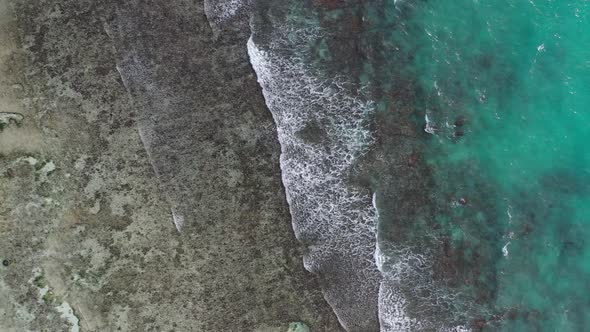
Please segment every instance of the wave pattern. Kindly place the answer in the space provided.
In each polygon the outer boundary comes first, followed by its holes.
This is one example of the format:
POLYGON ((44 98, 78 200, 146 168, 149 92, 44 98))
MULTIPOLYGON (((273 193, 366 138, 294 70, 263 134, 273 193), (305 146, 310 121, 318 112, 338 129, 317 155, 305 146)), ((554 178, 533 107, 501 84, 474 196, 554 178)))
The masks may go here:
POLYGON ((374 108, 372 103, 365 101, 348 90, 344 80, 337 78, 323 79, 314 74, 311 68, 304 63, 305 53, 292 50, 304 50, 307 42, 320 37, 321 31, 312 28, 307 29, 276 31, 266 50, 259 48, 252 37, 247 44, 252 64, 257 74, 268 106, 275 120, 282 149, 281 162, 282 175, 293 220, 293 225, 296 236, 309 249, 304 258, 305 268, 319 275, 323 282, 325 297, 334 309, 344 327, 350 331, 367 331, 378 330, 377 309, 378 286, 381 278, 374 261, 374 254, 376 242, 376 214, 372 206, 369 192, 352 187, 347 181, 348 175, 358 158, 364 155, 373 141, 372 133, 365 127, 367 118, 374 108))

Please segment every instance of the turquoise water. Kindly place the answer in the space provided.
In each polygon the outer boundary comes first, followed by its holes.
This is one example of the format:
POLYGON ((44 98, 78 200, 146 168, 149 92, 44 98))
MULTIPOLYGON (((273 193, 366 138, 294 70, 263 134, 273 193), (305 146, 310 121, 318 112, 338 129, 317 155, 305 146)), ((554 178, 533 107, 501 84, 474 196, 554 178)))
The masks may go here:
POLYGON ((255 22, 262 37, 255 39, 268 60, 253 57, 267 100, 278 124, 283 153, 282 168, 286 190, 290 195, 294 224, 314 245, 307 261, 327 281, 324 290, 345 325, 355 326, 362 306, 370 326, 375 326, 372 304, 378 301, 381 331, 448 331, 460 325, 475 331, 590 331, 590 150, 585 146, 590 140, 590 3, 586 0, 557 1, 541 0, 389 0, 356 2, 317 0, 310 2, 269 2, 255 22), (382 277, 377 300, 373 267, 367 267, 367 275, 357 274, 360 265, 333 264, 340 261, 369 262, 373 257, 372 211, 364 185, 375 194, 374 205, 378 208, 377 261, 382 277), (327 239, 335 255, 318 255, 326 252, 317 239, 327 239), (318 153, 307 160, 304 153, 288 153, 296 147, 318 153), (342 279, 327 278, 319 267, 327 266, 342 279), (356 104, 375 106, 372 111, 353 113, 356 104), (369 129, 375 140, 366 139, 369 129), (265 19, 270 12, 275 20, 265 19))
POLYGON ((425 159, 432 172, 433 182, 432 204, 436 207, 437 237, 446 239, 460 271, 451 276, 461 282, 452 286, 467 307, 474 308, 468 316, 474 328, 492 331, 582 331, 590 328, 590 150, 586 145, 590 140, 590 5, 588 1, 510 0, 483 1, 469 0, 432 0, 385 4, 382 29, 393 60, 399 52, 409 56, 403 68, 398 68, 399 77, 413 78, 417 92, 416 108, 426 119, 425 127, 432 135, 425 141, 425 159))

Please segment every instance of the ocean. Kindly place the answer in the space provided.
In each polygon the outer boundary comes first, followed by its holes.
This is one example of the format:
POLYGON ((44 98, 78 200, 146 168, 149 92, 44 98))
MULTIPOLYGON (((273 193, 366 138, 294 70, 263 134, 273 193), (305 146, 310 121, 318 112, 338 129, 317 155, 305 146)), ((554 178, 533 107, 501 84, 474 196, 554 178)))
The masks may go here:
POLYGON ((355 1, 319 0, 303 2, 293 1, 255 2, 249 53, 268 106, 275 120, 282 149, 281 167, 296 236, 307 248, 305 267, 320 276, 326 298, 348 331, 585 331, 590 324, 590 229, 590 150, 585 145, 590 139, 590 5, 589 1, 511 0, 405 0, 355 1))

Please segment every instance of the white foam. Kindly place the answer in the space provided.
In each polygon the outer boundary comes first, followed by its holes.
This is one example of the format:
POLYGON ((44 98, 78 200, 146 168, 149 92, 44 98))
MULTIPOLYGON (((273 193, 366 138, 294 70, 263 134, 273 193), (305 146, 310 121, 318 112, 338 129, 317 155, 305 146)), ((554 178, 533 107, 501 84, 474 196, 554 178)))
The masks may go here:
POLYGON ((177 231, 181 232, 183 227, 184 227, 185 219, 183 215, 177 212, 175 208, 173 208, 171 209, 173 220, 173 221, 177 230, 177 231))
POLYGON ((219 24, 232 18, 243 8, 247 5, 248 0, 207 0, 204 5, 207 16, 209 21, 219 24))
MULTIPOLYGON (((274 118, 282 151, 280 159, 283 181, 293 220, 293 227, 297 238, 311 244, 304 258, 304 265, 310 272, 318 272, 335 257, 350 257, 352 262, 369 261, 364 282, 375 285, 374 304, 377 300, 376 287, 381 276, 375 268, 373 253, 376 243, 376 216, 369 193, 352 188, 346 184, 347 173, 357 159, 367 152, 374 138, 363 124, 374 108, 373 104, 353 95, 345 88, 345 81, 338 78, 325 80, 313 75, 301 57, 292 51, 305 44, 308 39, 320 37, 317 29, 283 31, 281 36, 275 36, 269 48, 273 54, 259 48, 252 38, 248 41, 248 49, 252 65, 256 72, 268 107, 274 118), (310 125, 320 131, 321 141, 307 141, 300 132, 310 125)), ((336 314, 345 327, 347 318, 335 306, 336 314)), ((360 299, 368 294, 358 294, 360 299)))
POLYGON ((456 299, 457 294, 447 292, 443 289, 437 289, 433 278, 432 253, 422 248, 403 246, 388 242, 380 242, 375 253, 375 260, 383 276, 379 296, 379 305, 381 328, 381 332, 428 331, 451 332, 465 332, 471 330, 464 326, 453 326, 447 323, 430 319, 427 314, 419 321, 408 314, 406 296, 410 296, 421 307, 418 311, 430 311, 440 305, 453 303, 456 299), (400 288, 404 287, 408 291, 407 286, 411 287, 411 295, 404 294, 400 288))
POLYGON ((503 246, 502 250, 503 256, 506 257, 510 254, 509 253, 508 247, 511 243, 512 242, 508 242, 503 246))
MULTIPOLYGON (((386 248, 386 255, 377 244, 376 236, 377 210, 377 196, 350 187, 346 183, 346 178, 351 166, 366 153, 374 140, 370 131, 364 126, 364 122, 373 110, 373 103, 357 97, 345 88, 345 80, 340 78, 322 79, 314 75, 305 62, 302 50, 309 40, 320 38, 321 34, 317 29, 310 28, 303 30, 285 29, 285 31, 276 31, 268 46, 262 49, 250 38, 248 48, 251 63, 256 72, 268 107, 275 121, 282 152, 280 159, 283 181, 297 239, 310 243, 308 253, 304 257, 304 266, 311 272, 321 271, 323 265, 336 255, 343 256, 370 262, 367 266, 378 268, 382 275, 368 273, 367 283, 380 281, 379 293, 374 300, 378 302, 381 331, 388 332, 418 331, 426 329, 444 332, 462 332, 470 330, 462 326, 441 328, 440 322, 421 322, 409 317, 407 313, 407 303, 398 286, 406 280, 425 280, 417 287, 432 288, 432 266, 429 257, 416 253, 421 251, 414 248, 386 248), (320 142, 306 141, 301 132, 310 125, 322 131, 320 142)), ((332 302, 340 322, 347 320, 332 302)))
POLYGON ((406 306, 406 300, 402 294, 399 286, 408 280, 412 280, 421 275, 428 275, 429 271, 424 268, 428 266, 425 256, 414 254, 410 248, 398 248, 394 254, 390 249, 386 255, 378 245, 375 255, 379 268, 385 278, 381 284, 379 296, 379 304, 381 331, 386 332, 410 332, 422 330, 427 327, 431 327, 424 322, 408 317, 406 306))
POLYGON ((428 116, 428 114, 425 114, 425 120, 426 124, 424 130, 427 133, 432 134, 436 134, 436 128, 428 116))
POLYGON ((321 81, 309 74, 304 65, 296 60, 272 56, 257 48, 251 38, 248 45, 251 62, 256 71, 268 106, 276 122, 279 140, 282 148, 281 161, 282 175, 293 216, 298 219, 295 224, 298 239, 308 233, 323 234, 326 241, 336 234, 358 237, 358 230, 373 235, 375 231, 375 213, 371 206, 371 200, 367 193, 348 188, 345 183, 346 173, 355 161, 366 152, 372 140, 370 132, 364 128, 362 123, 372 109, 372 105, 347 94, 342 87, 342 83, 337 81, 321 81), (323 142, 317 144, 306 142, 297 134, 311 122, 320 125, 326 137, 323 142), (355 229, 343 230, 338 226, 351 226, 355 229))
POLYGON ((379 295, 379 313, 380 317, 381 331, 386 332, 411 332, 420 330, 423 328, 422 323, 415 319, 409 318, 406 312, 406 301, 401 292, 397 290, 393 283, 387 280, 382 282, 379 295))
POLYGON ((449 328, 445 327, 439 328, 433 328, 426 323, 413 318, 409 318, 406 312, 406 301, 404 297, 392 287, 387 287, 387 282, 383 282, 380 291, 379 302, 381 325, 381 332, 404 332, 427 331, 452 332, 471 332, 472 330, 465 326, 457 326, 449 328))

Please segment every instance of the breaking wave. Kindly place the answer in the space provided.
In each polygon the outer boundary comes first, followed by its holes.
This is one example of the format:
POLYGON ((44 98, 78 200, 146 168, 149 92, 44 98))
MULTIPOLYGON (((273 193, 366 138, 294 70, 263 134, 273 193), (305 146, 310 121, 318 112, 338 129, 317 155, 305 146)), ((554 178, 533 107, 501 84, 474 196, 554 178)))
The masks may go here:
POLYGON ((386 332, 421 331, 464 332, 470 330, 462 326, 452 327, 429 319, 423 320, 408 310, 408 293, 401 290, 400 285, 406 283, 413 289, 410 294, 418 294, 423 289, 428 289, 433 298, 424 299, 428 305, 438 302, 441 297, 451 295, 432 292, 432 261, 426 252, 389 243, 378 243, 378 211, 375 193, 372 198, 369 190, 352 185, 350 179, 359 161, 371 148, 376 139, 368 126, 369 119, 375 111, 375 103, 345 77, 331 77, 320 71, 312 64, 308 46, 325 37, 321 28, 312 25, 304 28, 287 23, 257 35, 256 25, 247 45, 251 63, 255 71, 267 105, 274 119, 281 148, 281 170, 295 235, 305 246, 304 267, 320 277, 325 298, 332 307, 344 328, 349 331, 382 331, 386 332))
POLYGON ((305 269, 322 276, 325 296, 346 329, 350 331, 368 331, 375 330, 396 332, 433 330, 448 332, 470 331, 463 326, 445 327, 439 322, 409 317, 407 295, 399 287, 405 283, 412 286, 411 294, 419 294, 421 290, 427 290, 431 297, 423 300, 427 307, 439 302, 450 302, 449 294, 438 294, 432 282, 432 266, 430 256, 423 251, 387 243, 376 243, 378 212, 375 195, 372 200, 368 191, 351 186, 348 181, 352 166, 371 148, 374 138, 367 126, 367 119, 375 111, 374 103, 363 98, 362 91, 351 91, 344 77, 325 78, 312 69, 305 50, 309 42, 322 37, 320 28, 276 30, 264 50, 251 38, 248 43, 248 51, 268 106, 274 117, 282 150, 281 159, 282 175, 296 237, 309 248, 304 258, 305 269))
POLYGON ((356 160, 367 152, 373 138, 366 126, 367 116, 375 109, 372 103, 364 100, 347 89, 345 81, 339 78, 320 78, 305 62, 305 43, 320 36, 320 31, 313 29, 276 31, 266 50, 260 49, 252 37, 248 43, 248 51, 268 106, 274 117, 282 150, 281 161, 282 176, 292 217, 293 226, 297 239, 306 244, 308 251, 304 257, 304 266, 310 271, 321 276, 326 299, 331 304, 343 326, 349 330, 371 330, 376 326, 378 287, 381 277, 373 260, 376 242, 376 215, 371 203, 370 192, 352 187, 347 182, 348 175, 356 160))

